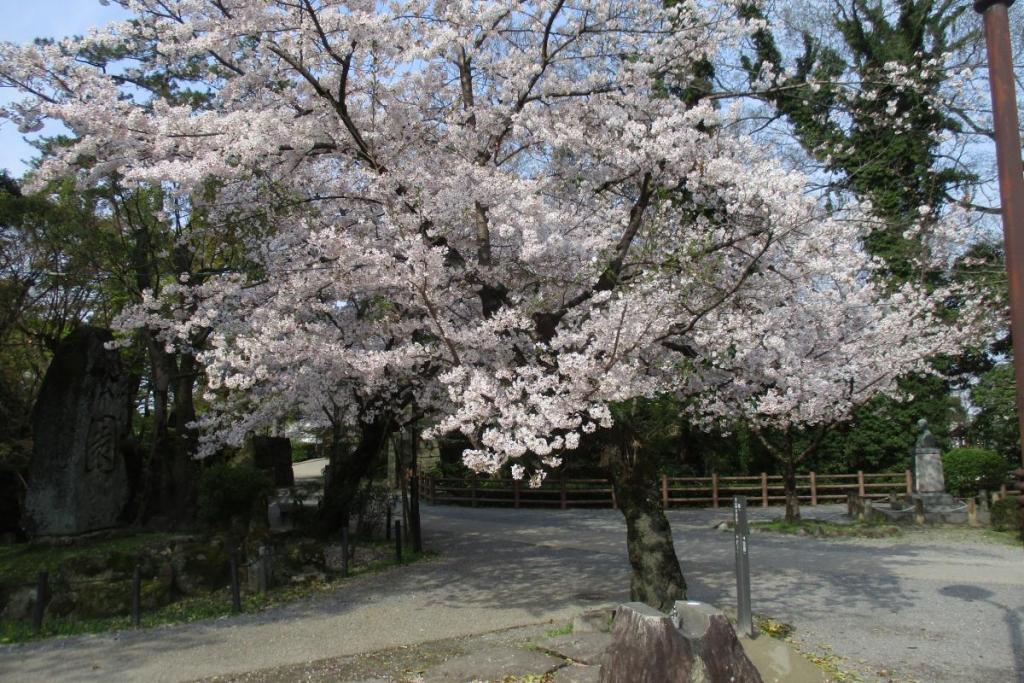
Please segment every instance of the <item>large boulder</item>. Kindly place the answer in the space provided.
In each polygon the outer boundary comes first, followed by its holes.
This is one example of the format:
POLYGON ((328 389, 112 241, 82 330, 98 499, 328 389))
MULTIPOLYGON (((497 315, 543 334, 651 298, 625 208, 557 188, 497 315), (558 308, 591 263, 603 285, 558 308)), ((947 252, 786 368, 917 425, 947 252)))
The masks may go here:
POLYGON ((45 376, 33 414, 33 452, 25 504, 26 530, 33 535, 72 535, 118 526, 130 495, 129 479, 124 456, 124 445, 129 433, 133 379, 124 369, 118 352, 104 346, 114 338, 109 331, 91 327, 81 327, 60 342, 45 376))
POLYGON ((612 640, 604 655, 599 680, 603 683, 762 683, 762 678, 745 653, 730 623, 723 613, 708 605, 696 602, 676 602, 672 617, 642 603, 628 603, 618 607, 612 627, 612 640))

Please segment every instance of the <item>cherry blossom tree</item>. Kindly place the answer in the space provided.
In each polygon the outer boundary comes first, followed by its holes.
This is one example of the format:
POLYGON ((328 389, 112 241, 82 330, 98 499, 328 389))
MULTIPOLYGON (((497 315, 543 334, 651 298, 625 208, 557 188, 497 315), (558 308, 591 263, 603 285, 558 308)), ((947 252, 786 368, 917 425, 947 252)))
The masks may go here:
MULTIPOLYGON (((856 209, 832 216, 804 194, 806 178, 786 170, 734 126, 732 109, 670 95, 705 77, 707 62, 757 27, 728 3, 580 0, 575 2, 255 0, 122 0, 137 16, 74 42, 0 48, 0 77, 27 95, 6 114, 25 128, 52 117, 73 130, 75 140, 41 167, 39 180, 74 173, 85 186, 116 174, 124 183, 159 186, 216 225, 221 218, 256 221, 266 229, 246 246, 253 274, 225 273, 163 289, 190 300, 187 314, 168 317, 144 306, 125 318, 124 326, 165 324, 167 344, 186 344, 198 327, 211 330, 199 353, 214 410, 198 420, 208 428, 208 452, 219 441, 236 442, 253 426, 296 411, 350 424, 371 424, 409 406, 429 419, 428 438, 459 431, 472 442, 463 459, 473 470, 494 473, 511 462, 513 475, 536 485, 589 435, 612 424, 610 404, 670 392, 705 394, 721 374, 753 370, 716 362, 725 355, 757 354, 772 326, 787 325, 806 299, 843 301, 833 289, 813 286, 834 264, 827 245, 856 244, 868 219, 856 209), (83 56, 90 49, 127 55, 118 68, 99 68, 83 56), (205 96, 186 102, 166 93, 186 87, 205 96)), ((612 470, 627 526, 633 597, 663 608, 685 594, 685 582, 648 467, 625 458, 612 470)), ((820 323, 796 335, 805 353, 779 354, 780 375, 800 373, 820 323)), ((865 280, 844 260, 836 286, 854 303, 865 280)), ((807 389, 795 379, 782 396, 799 406, 807 389)), ((883 301, 882 309, 907 303, 931 311, 911 294, 883 301)), ((882 324, 874 337, 885 344, 903 338, 882 324)), ((833 334, 824 344, 847 343, 833 334)))
MULTIPOLYGON (((787 522, 799 519, 796 466, 815 453, 829 431, 849 420, 856 409, 880 394, 905 399, 897 380, 911 373, 936 373, 930 360, 943 354, 955 354, 992 331, 993 310, 967 288, 956 286, 930 288, 906 283, 894 289, 883 276, 887 264, 880 258, 866 258, 864 240, 844 229, 829 231, 819 224, 783 267, 782 276, 792 280, 790 298, 780 306, 774 298, 762 299, 756 289, 738 294, 730 308, 719 308, 708 316, 707 343, 721 334, 727 352, 711 355, 705 371, 694 380, 700 387, 694 407, 695 415, 724 427, 741 420, 783 467, 787 522)), ((931 270, 952 257, 953 235, 945 235, 941 242, 930 244, 918 237, 924 252, 931 252, 930 264, 919 264, 931 270)), ((953 215, 942 225, 962 229, 964 223, 953 215)))

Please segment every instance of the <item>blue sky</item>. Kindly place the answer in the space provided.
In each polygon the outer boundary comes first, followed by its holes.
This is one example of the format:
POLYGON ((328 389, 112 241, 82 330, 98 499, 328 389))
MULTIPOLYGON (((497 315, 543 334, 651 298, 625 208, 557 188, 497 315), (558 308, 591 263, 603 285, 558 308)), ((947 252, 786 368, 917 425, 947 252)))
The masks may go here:
MULTIPOLYGON (((102 6, 98 0, 0 0, 0 41, 17 42, 27 42, 37 37, 59 37, 84 33, 90 28, 124 17, 124 12, 117 6, 102 6)), ((12 175, 21 176, 27 165, 22 161, 33 157, 35 150, 25 143, 15 126, 6 121, 0 121, 0 168, 6 168, 12 175)), ((0 104, 11 101, 13 93, 8 89, 0 89, 0 104)), ((56 128, 51 127, 43 132, 56 133, 56 128)))

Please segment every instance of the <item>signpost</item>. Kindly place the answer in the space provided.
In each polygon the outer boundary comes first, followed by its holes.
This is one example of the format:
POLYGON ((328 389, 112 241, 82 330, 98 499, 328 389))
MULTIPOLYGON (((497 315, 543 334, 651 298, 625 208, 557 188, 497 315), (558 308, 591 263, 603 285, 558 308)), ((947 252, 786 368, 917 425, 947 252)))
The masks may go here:
POLYGON ((745 496, 733 496, 733 502, 737 591, 737 609, 738 631, 753 638, 753 628, 751 608, 749 562, 748 546, 749 532, 747 521, 747 501, 745 496))

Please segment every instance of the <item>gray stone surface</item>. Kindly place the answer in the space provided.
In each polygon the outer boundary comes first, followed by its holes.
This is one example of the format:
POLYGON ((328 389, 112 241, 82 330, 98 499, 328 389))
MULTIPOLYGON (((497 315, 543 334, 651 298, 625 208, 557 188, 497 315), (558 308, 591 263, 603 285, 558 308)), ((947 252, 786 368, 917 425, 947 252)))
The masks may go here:
POLYGON ((501 645, 494 645, 460 656, 448 660, 426 671, 423 677, 423 683, 469 683, 473 681, 501 680, 508 676, 543 675, 551 672, 563 664, 562 660, 537 651, 516 649, 501 645))
MULTIPOLYGON (((325 544, 323 548, 325 567, 329 570, 334 571, 342 571, 344 564, 344 558, 343 547, 341 543, 325 544)), ((351 549, 350 551, 350 560, 351 558, 351 549)))
POLYGON ((731 624, 725 614, 713 606, 698 601, 676 601, 672 614, 678 622, 683 633, 695 646, 695 650, 703 661, 707 672, 707 679, 712 683, 763 683, 759 673, 744 651, 731 624))
POLYGON ((945 489, 944 476, 940 450, 936 448, 922 447, 915 447, 915 458, 914 481, 915 492, 919 494, 938 493, 943 493, 945 489))
POLYGON ((740 640, 747 655, 759 671, 764 683, 827 683, 825 673, 784 641, 762 635, 754 639, 742 638, 740 640))
POLYGON ((586 632, 582 633, 572 633, 551 637, 538 641, 537 645, 540 649, 581 664, 594 665, 599 664, 606 649, 612 641, 611 632, 586 632))
POLYGON ((600 667, 595 665, 594 666, 578 665, 569 665, 558 669, 551 675, 551 683, 598 683, 600 675, 600 667))
POLYGON ((576 634, 595 632, 610 632, 612 622, 614 615, 614 607, 609 607, 593 610, 589 610, 581 613, 574 616, 571 624, 572 628, 571 633, 576 634))
POLYGON ((34 446, 25 506, 26 528, 32 535, 73 535, 112 527, 118 524, 130 494, 124 444, 129 432, 132 379, 124 369, 118 351, 105 349, 104 344, 112 339, 110 331, 82 326, 60 343, 44 379, 33 415, 34 446))
POLYGON ((6 597, 6 603, 2 611, 0 611, 0 619, 15 621, 25 620, 29 619, 36 600, 36 588, 23 587, 15 590, 11 595, 6 597))
POLYGON ((703 680, 703 667, 691 643, 675 625, 670 617, 643 603, 632 602, 621 605, 617 610, 611 633, 612 642, 607 649, 601 668, 599 680, 603 683, 695 683, 703 680))

